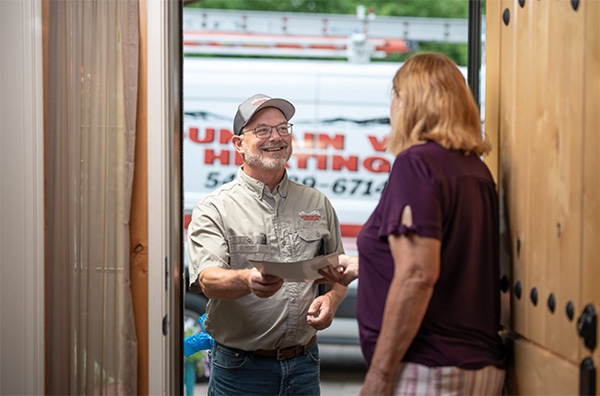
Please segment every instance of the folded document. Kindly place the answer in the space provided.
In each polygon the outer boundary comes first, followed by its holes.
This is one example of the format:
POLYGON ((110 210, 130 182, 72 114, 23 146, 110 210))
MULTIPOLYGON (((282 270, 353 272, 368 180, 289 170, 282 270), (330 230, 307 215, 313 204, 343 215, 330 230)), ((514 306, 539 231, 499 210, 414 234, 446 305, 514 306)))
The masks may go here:
POLYGON ((262 274, 275 275, 287 281, 312 281, 323 277, 318 272, 319 269, 326 269, 330 264, 334 269, 340 265, 338 259, 339 253, 335 253, 316 257, 311 259, 294 262, 279 262, 269 261, 249 260, 262 274))

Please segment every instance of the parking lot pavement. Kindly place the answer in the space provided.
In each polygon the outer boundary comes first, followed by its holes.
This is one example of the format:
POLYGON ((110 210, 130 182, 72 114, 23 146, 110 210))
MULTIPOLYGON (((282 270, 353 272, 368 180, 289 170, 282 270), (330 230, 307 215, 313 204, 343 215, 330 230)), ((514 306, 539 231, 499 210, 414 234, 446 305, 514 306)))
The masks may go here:
POLYGON ((350 345, 320 344, 321 370, 321 396, 352 396, 359 395, 366 372, 366 368, 359 345, 350 345))
POLYGON ((321 375, 321 396, 358 396, 362 387, 364 376, 364 372, 331 370, 322 370, 321 375))
POLYGON ((331 344, 319 343, 319 350, 321 361, 321 366, 326 369, 333 368, 341 370, 356 371, 365 371, 366 367, 361 350, 359 345, 351 345, 331 344))

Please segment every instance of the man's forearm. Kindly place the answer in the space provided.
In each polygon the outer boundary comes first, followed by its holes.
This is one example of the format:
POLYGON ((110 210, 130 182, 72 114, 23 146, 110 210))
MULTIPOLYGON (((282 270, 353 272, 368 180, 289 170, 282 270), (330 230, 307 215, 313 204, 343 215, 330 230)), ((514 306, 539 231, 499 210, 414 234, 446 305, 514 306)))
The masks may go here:
POLYGON ((252 292, 247 280, 249 270, 231 270, 220 268, 208 268, 199 273, 198 281, 203 293, 208 299, 233 300, 246 296, 252 292))
POLYGON ((331 300, 333 304, 334 302, 336 310, 339 305, 344 299, 347 293, 347 286, 344 286, 338 283, 333 283, 331 287, 330 291, 326 293, 331 299, 331 300))

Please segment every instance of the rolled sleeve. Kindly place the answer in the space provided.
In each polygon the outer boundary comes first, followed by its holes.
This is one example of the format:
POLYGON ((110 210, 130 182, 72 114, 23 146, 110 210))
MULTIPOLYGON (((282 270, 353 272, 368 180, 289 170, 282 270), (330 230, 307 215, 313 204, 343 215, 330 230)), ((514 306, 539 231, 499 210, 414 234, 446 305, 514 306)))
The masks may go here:
POLYGON ((331 236, 327 242, 328 244, 327 249, 327 253, 337 252, 341 254, 345 252, 342 244, 341 231, 338 217, 332 205, 329 200, 325 197, 325 205, 327 213, 327 217, 329 220, 329 230, 331 236))
POLYGON ((229 268, 229 251, 227 242, 219 211, 214 206, 209 203, 200 203, 194 207, 191 221, 188 228, 188 254, 190 290, 194 292, 201 292, 200 286, 198 282, 198 277, 201 271, 207 268, 229 268))

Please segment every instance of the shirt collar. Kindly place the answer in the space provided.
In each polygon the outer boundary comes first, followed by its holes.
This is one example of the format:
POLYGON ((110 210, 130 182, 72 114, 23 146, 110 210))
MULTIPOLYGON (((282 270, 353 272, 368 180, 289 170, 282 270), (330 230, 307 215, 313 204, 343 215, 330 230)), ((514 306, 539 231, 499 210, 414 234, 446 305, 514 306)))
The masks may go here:
MULTIPOLYGON (((238 174, 237 176, 240 184, 247 188, 255 194, 259 200, 262 200, 265 192, 269 191, 269 187, 263 182, 253 178, 246 174, 243 170, 243 166, 238 169, 238 174)), ((276 187, 272 195, 279 194, 283 198, 287 198, 289 191, 289 180, 287 174, 287 170, 285 170, 283 177, 279 184, 276 187)))

